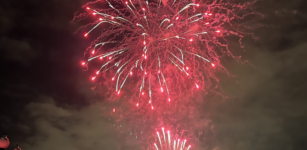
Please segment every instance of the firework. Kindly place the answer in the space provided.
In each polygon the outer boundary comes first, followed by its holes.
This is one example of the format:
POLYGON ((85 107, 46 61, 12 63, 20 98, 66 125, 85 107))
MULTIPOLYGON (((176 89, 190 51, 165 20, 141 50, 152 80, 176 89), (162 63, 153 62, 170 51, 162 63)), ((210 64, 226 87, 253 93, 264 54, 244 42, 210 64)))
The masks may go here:
POLYGON ((169 130, 164 130, 163 126, 162 128, 162 133, 158 132, 157 133, 157 143, 153 143, 153 145, 154 149, 159 150, 189 150, 191 147, 191 145, 187 145, 187 140, 185 139, 181 139, 174 135, 173 136, 169 130))
POLYGON ((135 84, 133 89, 130 85, 125 89, 134 93, 130 101, 136 107, 146 107, 152 110, 166 103, 170 103, 187 90, 206 90, 216 88, 216 84, 219 80, 214 74, 215 68, 224 69, 220 62, 219 57, 225 53, 229 56, 234 57, 229 50, 225 36, 232 35, 243 37, 236 27, 231 21, 242 17, 235 15, 234 10, 243 8, 244 5, 233 5, 219 1, 208 1, 172 0, 158 0, 154 1, 140 0, 127 0, 125 1, 105 0, 103 4, 108 8, 94 8, 99 1, 89 3, 85 7, 87 12, 91 17, 97 20, 91 24, 93 27, 84 33, 84 37, 88 38, 92 35, 97 37, 87 50, 86 56, 88 57, 87 61, 80 62, 84 66, 88 66, 89 63, 97 61, 102 64, 94 71, 95 75, 90 78, 94 81, 101 81, 106 79, 113 83, 116 95, 120 96, 125 84, 130 81, 135 84))

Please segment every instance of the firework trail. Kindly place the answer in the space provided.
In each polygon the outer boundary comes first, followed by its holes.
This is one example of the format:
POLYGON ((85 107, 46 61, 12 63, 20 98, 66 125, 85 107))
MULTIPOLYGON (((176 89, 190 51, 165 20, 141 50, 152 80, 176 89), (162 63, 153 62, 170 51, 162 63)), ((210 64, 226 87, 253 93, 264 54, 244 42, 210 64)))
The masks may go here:
POLYGON ((228 48, 228 41, 225 37, 234 35, 240 39, 239 44, 244 34, 237 29, 240 27, 233 23, 233 20, 242 19, 246 14, 240 16, 234 13, 246 7, 246 5, 236 5, 220 0, 209 1, 171 0, 158 0, 154 1, 140 0, 106 0, 92 2, 85 5, 88 16, 95 18, 96 21, 86 26, 93 26, 84 35, 85 38, 97 37, 86 51, 87 60, 82 62, 83 67, 87 67, 91 63, 98 68, 94 71, 95 75, 90 78, 95 81, 113 82, 115 92, 114 95, 121 96, 123 90, 127 93, 133 93, 129 101, 136 107, 142 107, 152 109, 158 108, 163 105, 177 101, 180 96, 190 90, 211 90, 217 87, 218 79, 214 74, 217 68, 226 71, 224 67, 220 64, 220 56, 226 54, 231 57, 235 58, 228 48), (98 7, 100 1, 105 8, 98 7), (127 82, 133 83, 133 87, 129 84, 127 82), (100 66, 95 65, 99 62, 100 66))

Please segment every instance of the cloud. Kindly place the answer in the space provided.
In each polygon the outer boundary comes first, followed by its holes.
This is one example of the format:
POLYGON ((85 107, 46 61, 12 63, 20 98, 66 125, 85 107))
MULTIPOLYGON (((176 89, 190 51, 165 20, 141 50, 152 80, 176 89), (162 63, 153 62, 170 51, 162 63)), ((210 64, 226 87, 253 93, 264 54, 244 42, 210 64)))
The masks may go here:
MULTIPOLYGON (((138 146, 133 145, 135 140, 128 139, 126 134, 119 133, 120 130, 113 126, 112 122, 106 116, 107 112, 104 112, 102 108, 107 106, 103 103, 97 103, 94 105, 88 106, 78 110, 74 108, 65 108, 56 105, 52 98, 45 97, 41 97, 41 102, 34 102, 30 103, 24 107, 24 110, 20 110, 21 113, 19 123, 15 123, 14 129, 19 131, 20 135, 22 138, 18 143, 22 149, 41 150, 41 149, 48 150, 64 149, 69 150, 97 149, 112 150, 127 150, 131 149, 136 150, 138 146)), ((127 132, 124 126, 122 126, 123 130, 127 132)), ((18 141, 11 141, 12 143, 16 143, 18 141)))
POLYGON ((306 95, 307 82, 305 79, 307 76, 307 64, 305 61, 307 54, 307 43, 302 43, 280 52, 257 52, 251 60, 256 67, 254 70, 239 69, 237 72, 241 82, 237 85, 232 84, 226 85, 228 91, 232 91, 231 95, 236 95, 236 97, 222 102, 216 111, 216 115, 213 119, 214 129, 217 137, 216 140, 220 150, 277 150, 306 149, 307 145, 304 144, 307 139, 305 132, 307 120, 307 106, 306 95))

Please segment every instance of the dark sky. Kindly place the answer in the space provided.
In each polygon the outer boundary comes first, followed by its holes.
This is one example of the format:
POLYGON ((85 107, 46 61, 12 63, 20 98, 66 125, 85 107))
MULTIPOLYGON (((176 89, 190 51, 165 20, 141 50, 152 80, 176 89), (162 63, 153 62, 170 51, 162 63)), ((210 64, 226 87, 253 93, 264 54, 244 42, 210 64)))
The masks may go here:
MULTIPOLYGON (((70 22, 76 12, 81 10, 81 6, 88 1, 82 0, 27 0, 23 1, 1 0, 0 5, 0 54, 1 60, 0 109, 0 133, 7 133, 13 145, 19 143, 23 149, 37 150, 41 149, 48 150, 62 149, 71 150, 92 149, 121 150, 136 149, 124 145, 137 145, 113 129, 109 120, 101 115, 105 112, 100 108, 107 107, 102 98, 95 96, 92 91, 87 72, 83 72, 80 67, 80 62, 83 58, 83 53, 90 41, 83 38, 81 33, 73 34, 81 24, 70 22)), ((246 40, 246 52, 242 52, 243 58, 249 60, 253 67, 249 64, 239 64, 233 61, 226 64, 230 71, 237 76, 238 83, 233 82, 232 79, 225 79, 222 85, 227 94, 231 95, 229 99, 222 101, 216 100, 217 105, 211 119, 214 136, 210 137, 218 150, 307 150, 307 83, 306 79, 307 75, 307 15, 306 11, 307 1, 303 0, 272 0, 260 2, 257 10, 266 16, 261 22, 266 25, 254 31, 259 38, 259 41, 246 40)))

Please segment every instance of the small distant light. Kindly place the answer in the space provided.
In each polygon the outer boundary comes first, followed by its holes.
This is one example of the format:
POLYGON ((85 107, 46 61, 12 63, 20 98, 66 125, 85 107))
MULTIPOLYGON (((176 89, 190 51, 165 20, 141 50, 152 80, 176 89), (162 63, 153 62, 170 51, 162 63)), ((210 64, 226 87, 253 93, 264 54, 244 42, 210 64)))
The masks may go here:
POLYGON ((146 41, 144 41, 143 44, 146 45, 146 41))
POLYGON ((99 73, 99 71, 97 71, 96 74, 97 76, 99 73))
POLYGON ((95 51, 93 49, 92 54, 95 54, 95 51))
POLYGON ((143 11, 145 11, 145 8, 142 8, 143 11))
POLYGON ((196 88, 199 88, 198 84, 196 84, 196 88))
POLYGON ((113 77, 112 80, 113 81, 116 79, 113 77))
POLYGON ((89 35, 86 33, 85 32, 84 37, 87 37, 89 35))
POLYGON ((210 16, 213 14, 211 13, 207 14, 210 16))
POLYGON ((189 67, 186 67, 186 70, 189 70, 189 67))
POLYGON ((86 7, 87 10, 90 10, 90 7, 86 7))
POLYGON ((133 72, 131 70, 130 75, 133 75, 133 72))
POLYGON ((147 72, 145 70, 145 75, 147 75, 147 72))
POLYGON ((153 105, 152 107, 152 111, 154 109, 153 105))
POLYGON ((210 23, 208 22, 205 24, 208 25, 210 23))
POLYGON ((197 4, 195 5, 198 7, 201 5, 197 4))
POLYGON ((189 73, 187 73, 187 76, 189 76, 189 73))
POLYGON ((115 108, 113 108, 113 112, 115 112, 115 108))
POLYGON ((176 20, 180 19, 178 18, 180 17, 176 17, 176 20))
POLYGON ((220 33, 220 30, 218 30, 215 32, 220 33))
POLYGON ((149 100, 149 103, 151 103, 151 100, 149 100))
POLYGON ((212 63, 212 65, 211 63, 212 67, 215 67, 215 64, 212 63))
POLYGON ((100 18, 98 19, 101 21, 104 19, 100 18))
POLYGON ((157 72, 160 73, 160 70, 157 72))
POLYGON ((136 23, 137 26, 140 24, 136 23))
POLYGON ((114 18, 112 15, 111 19, 113 20, 114 18))
POLYGON ((101 56, 100 59, 101 60, 104 58, 101 56))
POLYGON ((113 57, 109 57, 109 60, 113 59, 111 58, 113 57))
POLYGON ((128 4, 127 0, 125 3, 126 4, 128 4))
POLYGON ((95 13, 91 13, 95 16, 97 13, 93 12, 95 13))
POLYGON ((84 62, 80 63, 84 66, 86 63, 84 62))
POLYGON ((168 99, 169 103, 171 100, 169 97, 168 99))
POLYGON ((164 130, 164 127, 162 127, 162 130, 164 130))
POLYGON ((139 105, 137 102, 136 106, 138 107, 139 105))
POLYGON ((162 87, 160 88, 161 92, 163 92, 163 88, 162 87))
POLYGON ((119 96, 120 92, 120 91, 118 91, 117 93, 119 96))
POLYGON ((95 80, 96 77, 92 77, 92 80, 95 80))
POLYGON ((205 13, 205 15, 208 15, 208 13, 205 13))
POLYGON ((147 58, 146 54, 145 56, 144 56, 146 60, 147 58))
POLYGON ((192 39, 188 40, 191 42, 194 40, 192 39))
POLYGON ((142 92, 142 95, 144 95, 144 92, 142 92))

